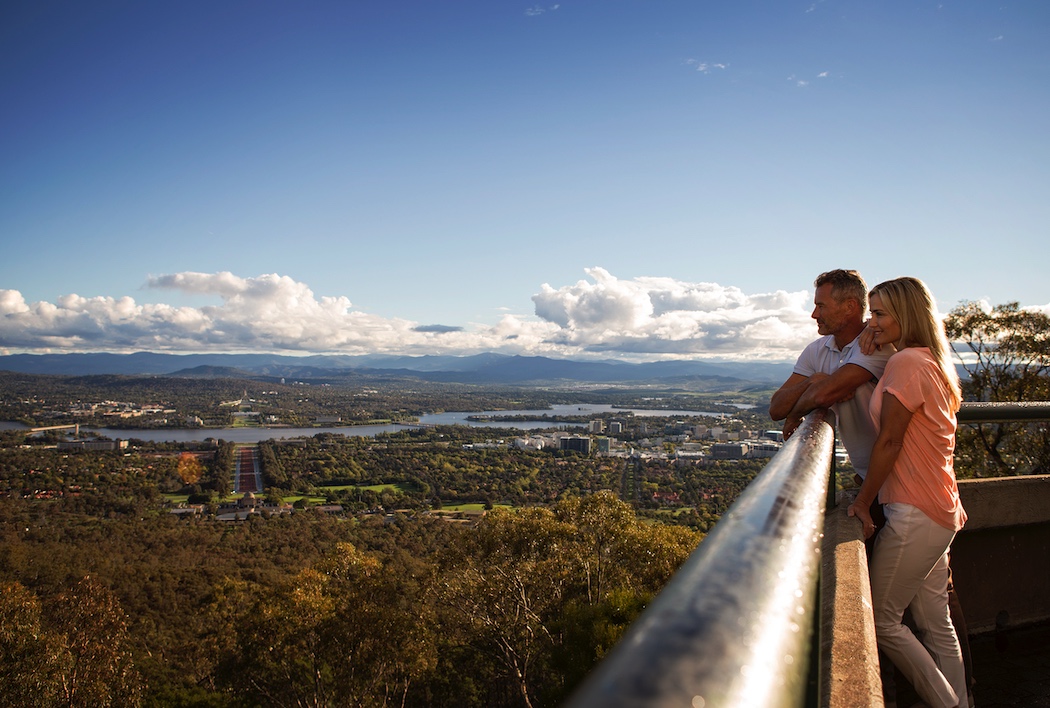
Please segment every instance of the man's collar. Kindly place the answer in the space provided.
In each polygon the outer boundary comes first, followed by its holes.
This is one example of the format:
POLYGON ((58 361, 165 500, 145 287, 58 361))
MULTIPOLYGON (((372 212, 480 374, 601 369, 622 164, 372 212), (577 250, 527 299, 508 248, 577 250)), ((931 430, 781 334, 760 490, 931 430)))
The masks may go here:
POLYGON ((847 344, 840 348, 838 347, 836 338, 834 334, 830 335, 830 347, 838 351, 844 351, 850 348, 854 344, 855 344, 864 331, 865 327, 861 322, 861 326, 857 333, 847 344))
POLYGON ((859 334, 844 346, 840 348, 838 347, 835 335, 827 335, 826 337, 825 346, 833 351, 840 352, 845 352, 851 349, 855 345, 857 345, 860 337, 863 333, 863 329, 859 334))

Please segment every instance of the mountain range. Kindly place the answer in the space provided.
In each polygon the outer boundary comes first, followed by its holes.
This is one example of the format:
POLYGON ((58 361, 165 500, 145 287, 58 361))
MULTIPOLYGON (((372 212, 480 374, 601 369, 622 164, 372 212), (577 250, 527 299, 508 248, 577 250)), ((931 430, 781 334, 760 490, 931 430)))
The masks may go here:
POLYGON ((519 384, 564 381, 584 383, 626 383, 665 382, 710 379, 709 384, 751 382, 778 386, 791 374, 792 363, 724 362, 682 360, 642 363, 627 363, 616 361, 585 361, 493 354, 466 356, 364 356, 318 355, 301 357, 264 354, 172 354, 140 352, 131 354, 95 353, 45 354, 17 354, 0 356, 0 371, 57 375, 154 375, 204 378, 229 377, 311 380, 349 379, 374 377, 391 378, 415 378, 429 381, 454 383, 519 384))

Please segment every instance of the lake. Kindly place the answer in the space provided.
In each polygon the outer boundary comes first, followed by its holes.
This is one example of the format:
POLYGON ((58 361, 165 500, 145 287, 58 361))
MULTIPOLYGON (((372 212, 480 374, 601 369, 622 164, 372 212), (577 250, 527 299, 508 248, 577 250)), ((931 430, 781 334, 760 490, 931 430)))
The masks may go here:
MULTIPOLYGON (((90 432, 114 439, 138 439, 153 442, 200 442, 209 437, 237 443, 257 443, 264 440, 309 437, 323 433, 360 437, 372 437, 379 434, 403 430, 413 424, 384 424, 355 426, 288 428, 273 427, 265 428, 209 428, 129 430, 125 429, 82 427, 82 431, 90 432)), ((540 421, 512 422, 484 421, 469 421, 468 417, 477 416, 535 415, 560 416, 607 414, 641 417, 681 417, 698 416, 719 417, 722 413, 678 410, 632 409, 617 408, 608 404, 559 404, 547 409, 521 410, 499 410, 464 412, 445 412, 420 416, 419 423, 423 425, 466 425, 474 427, 492 427, 531 430, 554 427, 567 428, 583 427, 583 424, 555 423, 540 421)), ((0 430, 25 429, 21 423, 0 421, 0 430)))

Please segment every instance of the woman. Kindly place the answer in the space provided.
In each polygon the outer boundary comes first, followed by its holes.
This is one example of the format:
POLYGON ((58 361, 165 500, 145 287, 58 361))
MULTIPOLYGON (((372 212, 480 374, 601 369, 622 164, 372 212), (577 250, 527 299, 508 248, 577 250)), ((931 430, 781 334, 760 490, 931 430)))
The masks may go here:
POLYGON ((871 399, 870 411, 878 433, 867 476, 848 514, 861 518, 866 538, 875 532, 869 509, 877 494, 888 518, 877 539, 869 568, 878 645, 910 681, 928 706, 967 706, 966 685, 960 646, 949 615, 947 590, 949 545, 966 520, 953 470, 956 416, 962 396, 943 326, 937 320, 932 296, 920 280, 908 276, 879 284, 868 294, 875 345, 893 344, 898 352, 892 355, 871 399), (922 642, 901 622, 906 608, 911 608, 922 642))

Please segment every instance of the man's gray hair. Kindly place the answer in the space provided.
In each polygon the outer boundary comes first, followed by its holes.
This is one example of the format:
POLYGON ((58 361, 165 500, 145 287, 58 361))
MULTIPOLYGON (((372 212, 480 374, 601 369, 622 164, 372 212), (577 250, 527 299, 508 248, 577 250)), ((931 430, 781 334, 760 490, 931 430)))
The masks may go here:
POLYGON ((862 311, 867 311, 867 285, 857 270, 849 270, 837 269, 823 273, 816 278, 814 285, 818 288, 826 284, 830 284, 832 297, 839 302, 848 299, 853 299, 857 301, 862 311))

